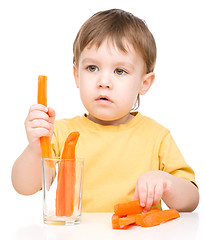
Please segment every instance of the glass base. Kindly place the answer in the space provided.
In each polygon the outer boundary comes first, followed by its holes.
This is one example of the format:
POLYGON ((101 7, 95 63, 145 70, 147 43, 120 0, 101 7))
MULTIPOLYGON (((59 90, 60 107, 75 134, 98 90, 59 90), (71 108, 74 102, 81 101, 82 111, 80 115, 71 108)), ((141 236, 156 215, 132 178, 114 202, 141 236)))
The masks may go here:
POLYGON ((56 219, 59 217, 50 218, 48 218, 44 217, 44 222, 45 224, 56 225, 63 225, 70 226, 75 225, 80 223, 80 216, 78 217, 72 218, 74 217, 68 218, 64 217, 60 217, 58 218, 60 219, 56 219))

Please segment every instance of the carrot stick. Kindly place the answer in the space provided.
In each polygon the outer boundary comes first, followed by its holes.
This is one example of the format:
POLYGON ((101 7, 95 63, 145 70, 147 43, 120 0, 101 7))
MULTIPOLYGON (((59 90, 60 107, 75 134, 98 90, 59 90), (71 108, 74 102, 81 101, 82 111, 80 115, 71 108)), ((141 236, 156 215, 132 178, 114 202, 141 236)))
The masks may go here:
POLYGON ((138 200, 134 200, 136 201, 129 201, 131 202, 117 204, 114 206, 114 210, 115 214, 116 214, 120 217, 121 217, 131 214, 135 214, 140 213, 144 210, 143 209, 140 205, 140 201, 138 200))
POLYGON ((58 175, 57 183, 56 198, 56 216, 68 216, 66 217, 72 216, 74 208, 75 188, 75 177, 76 179, 75 172, 75 147, 77 143, 79 137, 79 133, 77 132, 72 132, 67 138, 66 140, 61 158, 58 175))
POLYGON ((167 221, 174 219, 181 217, 180 216, 178 211, 174 209, 168 209, 170 210, 165 210, 156 212, 146 216, 142 221, 141 224, 142 227, 150 227, 155 226, 167 221))
MULTIPOLYGON (((45 76, 40 75, 38 78, 38 101, 37 99, 38 104, 43 104, 41 105, 47 106, 47 77, 45 76)), ((52 158, 51 145, 50 137, 41 137, 40 140, 42 156, 42 158, 52 158)), ((47 162, 48 166, 50 167, 54 167, 52 162, 47 162)))

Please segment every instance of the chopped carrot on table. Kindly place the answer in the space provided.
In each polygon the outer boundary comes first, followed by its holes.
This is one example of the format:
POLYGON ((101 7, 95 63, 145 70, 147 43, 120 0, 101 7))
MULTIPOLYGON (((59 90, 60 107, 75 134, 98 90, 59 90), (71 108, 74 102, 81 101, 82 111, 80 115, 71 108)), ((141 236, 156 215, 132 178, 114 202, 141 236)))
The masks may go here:
POLYGON ((119 225, 121 226, 125 226, 136 223, 134 224, 141 226, 142 220, 147 216, 155 212, 158 212, 159 210, 159 208, 153 208, 153 209, 147 212, 144 212, 136 214, 128 214, 127 216, 120 218, 119 219, 119 225))
POLYGON ((180 217, 179 212, 175 209, 169 209, 167 210, 159 211, 145 217, 142 221, 141 226, 144 227, 150 227, 154 226, 159 225, 164 222, 174 219, 178 218, 180 217))
POLYGON ((138 200, 134 200, 129 202, 116 204, 114 207, 114 211, 117 215, 121 217, 121 216, 125 216, 129 214, 135 214, 140 213, 144 210, 143 209, 140 205, 140 201, 138 200))
POLYGON ((112 217, 112 228, 115 229, 126 229, 129 227, 134 225, 144 227, 150 227, 154 226, 159 225, 164 222, 175 219, 180 217, 180 216, 179 212, 175 209, 163 210, 159 210, 159 208, 155 207, 153 207, 150 211, 146 212, 143 212, 143 208, 140 205, 139 200, 135 200, 135 201, 128 202, 126 203, 122 203, 114 205, 114 213, 112 217))

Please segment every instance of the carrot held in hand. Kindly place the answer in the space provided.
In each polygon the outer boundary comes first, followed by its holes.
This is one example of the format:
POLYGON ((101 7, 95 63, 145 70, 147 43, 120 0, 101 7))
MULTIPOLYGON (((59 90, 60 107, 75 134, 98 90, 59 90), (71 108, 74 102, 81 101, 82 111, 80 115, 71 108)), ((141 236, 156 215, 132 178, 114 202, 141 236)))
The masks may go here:
POLYGON ((58 174, 58 179, 56 194, 56 216, 68 216, 66 217, 72 216, 74 210, 75 190, 75 183, 76 179, 75 172, 75 163, 76 165, 75 156, 75 148, 80 134, 77 132, 72 132, 67 138, 66 140, 61 158, 58 174))
MULTIPOLYGON (((38 78, 38 104, 43 104, 41 105, 47 106, 47 77, 45 76, 40 75, 38 78)), ((41 137, 40 140, 42 156, 42 158, 52 158, 51 145, 50 137, 41 137)), ((53 167, 53 163, 47 162, 47 163, 49 167, 53 167)))
POLYGON ((114 206, 114 210, 115 214, 116 214, 120 217, 125 216, 131 214, 135 214, 140 213, 144 210, 143 209, 140 205, 140 201, 138 200, 134 200, 136 201, 132 201, 125 203, 121 203, 117 204, 114 206))
POLYGON ((150 227, 154 226, 159 225, 164 222, 174 219, 179 218, 180 216, 178 211, 174 209, 168 209, 170 210, 165 210, 156 212, 147 216, 142 220, 141 225, 143 227, 150 227))

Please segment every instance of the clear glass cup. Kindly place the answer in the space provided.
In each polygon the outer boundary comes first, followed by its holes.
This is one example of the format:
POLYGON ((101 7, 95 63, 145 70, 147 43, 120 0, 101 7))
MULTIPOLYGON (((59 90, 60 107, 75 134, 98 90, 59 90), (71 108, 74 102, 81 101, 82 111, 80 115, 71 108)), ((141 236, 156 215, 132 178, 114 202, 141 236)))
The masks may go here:
POLYGON ((44 223, 48 224, 61 225, 72 225, 80 223, 81 210, 82 202, 82 190, 83 168, 83 159, 76 158, 76 160, 70 159, 66 159, 52 158, 54 159, 42 158, 43 180, 43 215, 44 223))

